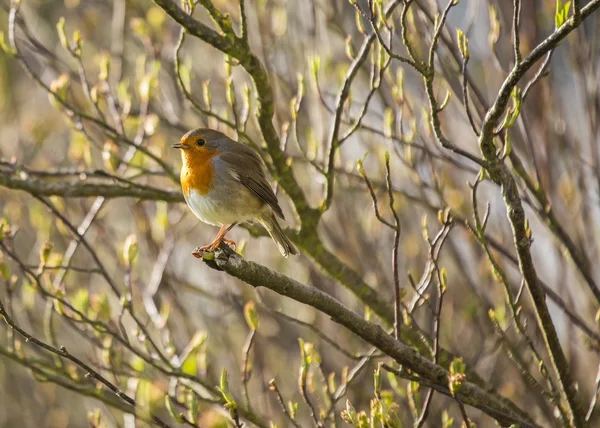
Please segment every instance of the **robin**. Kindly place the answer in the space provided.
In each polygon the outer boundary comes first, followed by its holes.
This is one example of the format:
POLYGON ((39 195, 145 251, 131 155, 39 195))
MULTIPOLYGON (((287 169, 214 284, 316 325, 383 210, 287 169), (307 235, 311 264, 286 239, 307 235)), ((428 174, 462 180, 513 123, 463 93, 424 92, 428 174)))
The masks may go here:
POLYGON ((276 197, 266 178, 261 158, 254 150, 245 145, 235 141, 218 131, 206 128, 199 128, 186 133, 177 144, 171 146, 181 150, 182 164, 180 179, 185 200, 194 214, 203 222, 221 227, 213 243, 196 249, 193 254, 198 258, 203 251, 213 251, 223 242, 235 246, 234 242, 224 237, 238 223, 256 220, 266 229, 285 258, 290 254, 298 254, 298 251, 284 233, 274 216, 284 219, 284 215, 279 205, 276 197))

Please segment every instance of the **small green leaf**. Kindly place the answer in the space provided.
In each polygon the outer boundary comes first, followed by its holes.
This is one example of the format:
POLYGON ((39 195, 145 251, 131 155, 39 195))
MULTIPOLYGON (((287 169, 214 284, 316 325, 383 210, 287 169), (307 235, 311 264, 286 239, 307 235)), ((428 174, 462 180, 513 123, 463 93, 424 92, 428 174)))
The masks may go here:
POLYGON ((557 28, 561 27, 565 22, 568 18, 568 13, 570 8, 571 2, 569 1, 563 4, 561 0, 557 0, 556 3, 555 24, 557 28))
POLYGON ((174 420, 178 423, 182 423, 184 422, 184 418, 182 414, 178 412, 177 411, 171 398, 169 395, 165 395, 165 405, 169 413, 173 419, 174 420))
POLYGON ((506 133, 505 143, 503 149, 502 157, 503 159, 510 155, 510 154, 512 150, 512 143, 509 134, 509 132, 506 133))
POLYGON ((4 281, 8 281, 10 277, 10 270, 8 265, 4 262, 0 262, 0 273, 4 281))
POLYGON ((446 95, 440 106, 438 107, 438 111, 441 111, 445 109, 449 102, 451 96, 451 92, 449 91, 447 91, 446 95))
POLYGON ((99 62, 99 72, 98 79, 101 81, 107 81, 109 76, 110 70, 110 65, 111 59, 109 53, 105 53, 101 55, 99 62))
POLYGON ((0 49, 7 54, 12 56, 16 55, 16 52, 10 47, 5 38, 5 36, 4 32, 0 31, 0 49))
POLYGON ((60 42, 64 49, 70 50, 69 49, 69 45, 66 33, 65 26, 65 18, 60 16, 59 20, 56 25, 57 30, 60 42))
POLYGON ((453 396, 459 391, 462 385, 466 380, 465 370, 466 372, 466 366, 462 358, 455 358, 450 365, 449 387, 450 391, 453 396))
POLYGON ((188 375, 195 376, 197 375, 197 355, 195 351, 193 351, 188 354, 186 359, 183 362, 181 368, 182 372, 188 375))
POLYGON ((489 34, 488 39, 491 46, 494 46, 498 40, 500 33, 500 22, 498 18, 498 13, 496 8, 490 5, 489 10, 490 31, 489 34))
POLYGON ((380 392, 382 383, 382 375, 381 364, 380 362, 374 372, 374 391, 377 396, 380 392))
POLYGON ((123 259, 127 265, 132 265, 135 260, 138 253, 138 247, 137 238, 135 234, 130 234, 126 239, 123 248, 123 259))
POLYGON ((199 411, 199 405, 197 397, 194 392, 190 390, 186 395, 186 402, 188 409, 188 417, 192 423, 196 424, 197 420, 199 411))
POLYGON ((229 76, 226 81, 226 97, 227 103, 232 107, 235 103, 236 99, 235 94, 235 90, 233 80, 233 76, 229 76))
POLYGON ((251 330, 256 330, 258 326, 259 320, 258 312, 257 312, 255 303, 254 301, 250 301, 245 304, 244 309, 244 313, 245 319, 248 325, 251 330))
POLYGON ((143 373, 145 369, 146 365, 145 361, 141 358, 136 355, 131 358, 130 362, 130 366, 136 371, 140 373, 143 373))
POLYGON ((223 397, 226 402, 230 407, 231 410, 237 407, 237 405, 234 398, 230 392, 229 388, 228 377, 228 372, 226 368, 223 368, 220 379, 219 389, 223 397))
POLYGON ((362 14, 358 8, 357 9, 355 15, 355 20, 357 29, 363 34, 365 34, 365 29, 362 18, 362 14))
POLYGON ((460 52, 463 58, 465 59, 469 58, 468 38, 466 37, 464 33, 461 29, 457 29, 457 44, 460 52))
POLYGON ((206 80, 202 82, 203 95, 203 99, 205 104, 205 107, 210 110, 211 109, 212 97, 210 89, 210 80, 206 80))

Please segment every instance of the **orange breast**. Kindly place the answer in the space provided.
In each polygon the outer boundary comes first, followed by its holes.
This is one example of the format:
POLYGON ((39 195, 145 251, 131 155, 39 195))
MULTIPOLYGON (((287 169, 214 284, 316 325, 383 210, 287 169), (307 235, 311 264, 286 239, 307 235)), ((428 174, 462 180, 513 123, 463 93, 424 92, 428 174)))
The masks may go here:
POLYGON ((214 168, 211 164, 211 159, 218 153, 215 151, 201 153, 197 152, 188 152, 182 149, 182 158, 183 164, 180 178, 183 192, 187 197, 193 189, 201 195, 206 195, 212 188, 214 180, 214 168))

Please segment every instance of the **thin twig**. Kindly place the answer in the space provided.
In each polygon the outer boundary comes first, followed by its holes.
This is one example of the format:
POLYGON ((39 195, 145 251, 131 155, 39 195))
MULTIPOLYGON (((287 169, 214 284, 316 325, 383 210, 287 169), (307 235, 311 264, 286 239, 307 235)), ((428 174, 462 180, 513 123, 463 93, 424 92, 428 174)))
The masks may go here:
POLYGON ((269 389, 275 392, 276 395, 279 403, 283 412, 290 421, 294 427, 298 428, 302 428, 301 427, 298 422, 294 419, 288 411, 286 405, 280 392, 276 384, 274 379, 272 379, 269 383, 269 389))
MULTIPOLYGON (((1 300, 0 303, 0 314, 9 326, 21 335, 26 341, 34 344, 60 357, 66 358, 83 369, 86 373, 86 377, 92 378, 100 382, 108 388, 120 398, 126 402, 134 408, 136 407, 135 400, 128 396, 120 389, 109 381, 103 376, 81 360, 68 352, 64 346, 58 349, 43 342, 37 339, 18 327, 10 316, 6 311, 1 300)), ((155 423, 164 428, 170 427, 157 416, 152 415, 152 418, 155 423)))
POLYGON ((254 340, 256 333, 256 329, 252 328, 248 334, 246 341, 242 350, 242 371, 242 393, 245 405, 248 410, 251 411, 251 407, 250 400, 248 392, 248 382, 250 377, 249 368, 249 356, 254 340))
POLYGON ((513 23, 512 21, 513 29, 513 42, 515 62, 515 66, 518 66, 521 61, 520 42, 519 30, 521 9, 521 0, 514 0, 513 13, 513 23))

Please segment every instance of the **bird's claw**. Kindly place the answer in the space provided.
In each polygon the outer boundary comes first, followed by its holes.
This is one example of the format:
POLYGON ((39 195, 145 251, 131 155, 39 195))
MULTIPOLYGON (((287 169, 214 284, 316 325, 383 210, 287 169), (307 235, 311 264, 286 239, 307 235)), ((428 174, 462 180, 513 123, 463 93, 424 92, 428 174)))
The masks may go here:
POLYGON ((235 251, 237 245, 234 241, 229 239, 223 238, 223 242, 225 242, 231 249, 235 251))
POLYGON ((236 243, 232 240, 224 238, 222 240, 215 242, 205 246, 200 247, 196 247, 192 253, 192 255, 198 259, 205 258, 205 253, 214 253, 217 248, 224 242, 233 250, 237 249, 236 248, 236 243))
POLYGON ((204 246, 202 247, 197 247, 193 250, 192 255, 196 258, 200 259, 203 258, 204 253, 207 252, 211 252, 211 249, 210 251, 209 246, 204 246))

